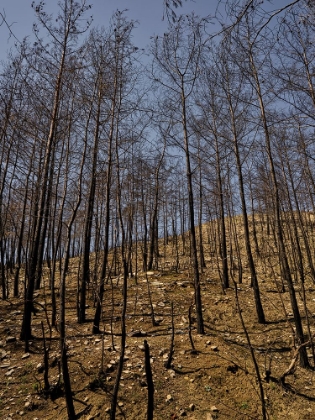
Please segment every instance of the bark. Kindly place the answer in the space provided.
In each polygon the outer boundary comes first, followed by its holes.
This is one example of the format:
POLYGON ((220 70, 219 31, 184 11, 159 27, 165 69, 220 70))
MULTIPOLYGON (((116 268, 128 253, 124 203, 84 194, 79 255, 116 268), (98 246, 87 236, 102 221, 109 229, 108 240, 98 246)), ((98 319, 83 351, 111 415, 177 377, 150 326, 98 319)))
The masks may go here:
POLYGON ((190 225, 191 254, 191 256, 194 274, 195 302, 196 308, 197 328, 198 334, 204 334, 204 324, 202 310, 202 303, 200 282, 199 267, 196 236, 195 223, 194 197, 193 192, 193 176, 191 168, 190 157, 189 141, 187 123, 186 98, 184 82, 182 78, 181 89, 182 122, 184 141, 184 148, 186 164, 186 174, 188 194, 189 219, 190 225))
MULTIPOLYGON (((100 119, 102 96, 101 86, 98 90, 97 100, 96 123, 94 137, 92 165, 86 212, 85 215, 85 219, 83 241, 83 258, 79 290, 78 320, 79 323, 84 323, 86 320, 86 291, 87 285, 90 281, 90 266, 91 238, 93 218, 93 211, 94 207, 96 184, 97 170, 97 166, 99 143, 100 119)), ((96 78, 99 79, 96 83, 102 86, 103 82, 102 77, 102 73, 96 78)), ((88 120, 90 120, 90 113, 88 120)))
MULTIPOLYGON (((45 213, 45 206, 47 197, 47 193, 51 156, 57 123, 58 111, 60 103, 59 99, 61 94, 63 73, 66 54, 66 42, 65 42, 61 56, 58 73, 56 81, 52 113, 49 132, 46 144, 45 156, 43 166, 41 187, 40 188, 39 204, 36 213, 36 219, 37 221, 33 239, 33 243, 31 249, 31 253, 27 276, 27 285, 25 297, 23 317, 22 326, 20 336, 21 340, 27 341, 32 338, 31 327, 31 321, 33 305, 33 297, 35 286, 37 266, 40 258, 39 251, 40 242, 45 213)), ((67 41, 67 35, 64 40, 67 41)))
MULTIPOLYGON (((279 262, 282 275, 286 282, 288 288, 296 330, 296 334, 299 345, 304 343, 304 336, 301 318, 299 310, 288 260, 284 241, 281 220, 281 209, 278 184, 271 145, 271 141, 263 96, 259 75, 257 71, 256 65, 252 49, 254 45, 250 44, 248 51, 252 74, 252 77, 255 83, 257 98, 259 106, 265 139, 265 144, 267 153, 272 184, 273 189, 272 194, 274 202, 274 213, 279 253, 279 262)), ((300 353, 300 363, 301 367, 309 367, 309 363, 305 347, 302 347, 300 353)))
POLYGON ((148 387, 148 393, 147 414, 147 420, 153 420, 154 402, 154 386, 151 367, 150 352, 149 346, 146 340, 144 340, 145 356, 145 369, 148 387))
POLYGON ((244 241, 247 259, 248 264, 251 276, 251 284, 253 288, 254 294, 257 317, 259 323, 264 324, 266 321, 264 312, 261 301, 259 286, 255 265, 252 253, 250 238, 249 225, 245 192, 241 158, 239 148, 239 144, 238 133, 236 125, 236 117, 230 91, 232 88, 230 85, 230 80, 229 69, 226 63, 224 63, 225 67, 226 85, 226 93, 230 115, 234 149, 238 177, 240 198, 241 200, 241 208, 243 224, 244 237, 244 241))

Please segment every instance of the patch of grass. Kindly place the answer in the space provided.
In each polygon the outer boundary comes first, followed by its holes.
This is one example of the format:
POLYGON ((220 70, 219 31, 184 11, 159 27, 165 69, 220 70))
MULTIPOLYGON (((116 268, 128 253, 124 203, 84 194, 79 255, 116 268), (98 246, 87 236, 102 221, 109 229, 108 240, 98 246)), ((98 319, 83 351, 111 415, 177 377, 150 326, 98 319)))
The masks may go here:
POLYGON ((23 375, 20 379, 21 383, 24 384, 28 383, 29 381, 28 380, 28 376, 27 375, 23 375))
POLYGON ((39 393, 39 384, 37 383, 33 383, 32 386, 33 391, 37 393, 38 391, 39 393))

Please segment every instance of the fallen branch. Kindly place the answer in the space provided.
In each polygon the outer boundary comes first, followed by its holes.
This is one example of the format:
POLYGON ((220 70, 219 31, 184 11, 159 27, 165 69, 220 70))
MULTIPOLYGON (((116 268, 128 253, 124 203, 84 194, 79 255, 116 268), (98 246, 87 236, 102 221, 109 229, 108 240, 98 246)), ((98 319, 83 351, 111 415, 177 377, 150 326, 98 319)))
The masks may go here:
MULTIPOLYGON (((284 387, 285 384, 285 379, 288 375, 292 374, 295 368, 296 363, 299 355, 300 350, 305 347, 309 345, 310 345, 312 340, 310 340, 306 342, 301 344, 295 351, 293 357, 289 366, 287 370, 283 373, 279 379, 279 380, 284 387)), ((312 337, 313 338, 315 337, 315 333, 312 337)))

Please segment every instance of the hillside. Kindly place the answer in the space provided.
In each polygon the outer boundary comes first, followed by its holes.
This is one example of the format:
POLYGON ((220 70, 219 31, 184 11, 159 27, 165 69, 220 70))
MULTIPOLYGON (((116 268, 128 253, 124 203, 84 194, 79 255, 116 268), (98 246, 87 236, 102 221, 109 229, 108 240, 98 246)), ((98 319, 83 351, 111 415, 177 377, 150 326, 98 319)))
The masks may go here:
MULTIPOLYGON (((261 405, 259 388, 249 344, 241 321, 237 300, 261 377, 267 414, 269 419, 314 419, 315 408, 313 368, 303 369, 299 367, 298 357, 295 364, 294 325, 288 290, 279 293, 279 279, 272 276, 270 272, 277 273, 277 252, 256 260, 262 302, 267 321, 265 325, 257 323, 254 298, 244 252, 241 247, 241 257, 243 264, 243 283, 222 291, 217 269, 217 255, 211 251, 208 239, 204 243, 207 268, 203 270, 201 283, 203 310, 206 335, 197 335, 193 306, 189 323, 189 309, 193 303, 194 289, 187 256, 180 254, 178 271, 174 270, 174 240, 167 244, 160 242, 161 269, 145 273, 139 270, 137 275, 129 278, 126 323, 127 334, 124 363, 118 398, 117 418, 146 419, 147 401, 147 382, 145 370, 144 339, 149 345, 154 386, 154 419, 159 420, 181 418, 196 419, 261 419, 261 405), (169 357, 172 333, 172 319, 174 324, 174 351, 169 370, 165 366, 169 357), (151 307, 154 314, 154 327, 151 307)), ((0 417, 4 419, 65 419, 67 415, 62 383, 59 373, 59 333, 55 328, 49 329, 51 306, 47 270, 44 274, 44 285, 35 294, 37 312, 32 324, 34 338, 30 344, 30 352, 24 353, 24 343, 18 340, 22 321, 23 299, 10 298, 0 304, 1 367, 0 417), (44 373, 43 330, 49 352, 49 392, 44 392, 44 373)), ((76 315, 77 273, 80 260, 72 259, 67 279, 66 330, 71 383, 77 419, 109 418, 110 401, 116 375, 121 343, 122 280, 118 274, 105 287, 102 318, 103 335, 91 334, 94 311, 93 284, 89 287, 87 303, 87 323, 78 324, 76 315)), ((308 317, 312 335, 315 312, 315 286, 307 277, 304 284, 308 317)), ((305 332, 308 328, 301 285, 297 280, 294 285, 305 332)), ((310 365, 315 366, 310 346, 307 345, 310 365)), ((262 233, 257 230, 259 242, 262 248, 262 233)), ((235 264, 234 275, 237 281, 238 268, 235 264)), ((203 233, 209 232, 210 225, 205 225, 203 233)), ((177 243, 182 246, 182 240, 178 236, 177 243)), ((237 221, 238 233, 243 234, 237 221)))

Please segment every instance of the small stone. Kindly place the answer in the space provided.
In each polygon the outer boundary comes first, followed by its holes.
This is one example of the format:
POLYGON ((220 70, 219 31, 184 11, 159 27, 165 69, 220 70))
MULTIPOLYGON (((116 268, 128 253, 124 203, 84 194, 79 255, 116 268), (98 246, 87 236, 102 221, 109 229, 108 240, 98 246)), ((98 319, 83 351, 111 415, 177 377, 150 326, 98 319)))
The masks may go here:
POLYGON ((218 412, 219 410, 216 406, 212 406, 211 409, 212 412, 218 412))
POLYGON ((16 337, 10 336, 6 338, 6 343, 11 343, 16 341, 16 337))
POLYGON ((24 406, 25 408, 30 410, 32 406, 32 403, 30 401, 26 401, 28 402, 25 402, 24 406))
POLYGON ((166 402, 170 402, 173 401, 173 398, 171 394, 168 394, 166 398, 166 402))
POLYGON ((10 367, 10 363, 8 362, 9 363, 5 363, 1 365, 0 366, 1 369, 9 368, 10 367))
POLYGON ((216 346, 211 346, 211 350, 214 351, 218 351, 218 347, 216 346))
POLYGON ((22 355, 22 359, 25 359, 30 357, 30 354, 28 353, 26 353, 22 355))
POLYGON ((10 376, 14 373, 14 369, 10 369, 9 371, 5 373, 5 376, 10 376))
POLYGON ((43 364, 41 363, 40 363, 36 366, 38 373, 43 373, 45 369, 43 364))
POLYGON ((179 411, 179 415, 182 416, 187 416, 187 414, 185 410, 183 409, 179 411))
POLYGON ((189 410, 192 411, 196 410, 195 409, 195 404, 191 403, 189 406, 189 410))
POLYGON ((118 406, 121 407, 125 406, 124 405, 124 403, 122 402, 118 402, 118 406))

